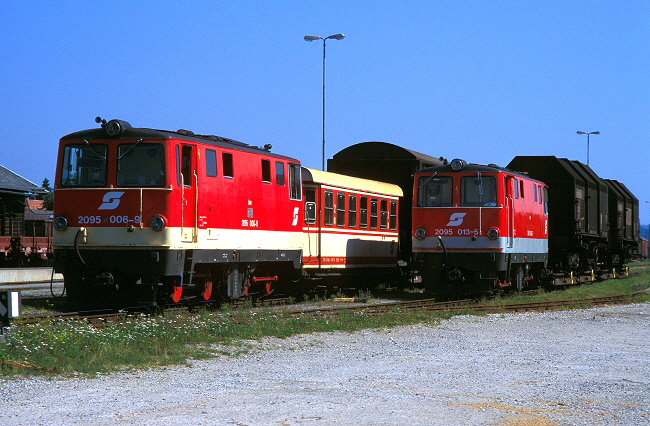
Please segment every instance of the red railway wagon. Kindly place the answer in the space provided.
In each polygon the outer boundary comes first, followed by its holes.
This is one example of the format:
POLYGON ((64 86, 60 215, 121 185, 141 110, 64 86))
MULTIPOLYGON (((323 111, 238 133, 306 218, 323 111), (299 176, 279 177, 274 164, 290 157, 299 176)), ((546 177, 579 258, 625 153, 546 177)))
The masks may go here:
POLYGON ((397 272, 399 247, 398 242, 398 222, 399 198, 403 195, 400 186, 302 167, 302 173, 305 208, 305 219, 303 227, 303 261, 305 272, 312 277, 322 278, 343 276, 348 282, 358 284, 365 280, 377 279, 377 275, 382 275, 384 279, 389 279, 388 271, 397 272))
POLYGON ((176 132, 132 127, 126 122, 118 120, 105 121, 97 118, 102 127, 69 134, 61 139, 55 184, 54 238, 55 270, 63 274, 68 295, 73 302, 83 302, 113 294, 121 301, 155 304, 188 296, 208 299, 221 297, 236 298, 257 292, 269 293, 287 277, 300 271, 301 263, 303 206, 301 198, 300 161, 272 153, 269 145, 259 148, 222 137, 198 135, 182 130, 176 132))
POLYGON ((456 158, 450 164, 423 169, 414 174, 412 234, 413 254, 424 284, 435 292, 448 295, 482 293, 502 288, 522 289, 543 278, 547 262, 548 240, 547 189, 544 183, 494 165, 487 166, 470 164, 456 158))

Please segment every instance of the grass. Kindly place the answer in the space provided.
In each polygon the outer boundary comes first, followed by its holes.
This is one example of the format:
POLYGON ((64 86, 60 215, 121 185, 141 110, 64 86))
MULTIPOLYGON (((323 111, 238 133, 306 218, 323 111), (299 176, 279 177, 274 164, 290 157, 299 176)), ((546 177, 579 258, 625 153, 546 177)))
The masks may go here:
MULTIPOLYGON (((348 331, 371 328, 383 328, 421 323, 435 324, 453 314, 447 313, 429 313, 422 311, 395 310, 382 316, 365 315, 351 311, 329 317, 295 317, 281 310, 266 308, 260 309, 227 307, 217 312, 205 311, 181 316, 168 314, 158 317, 102 328, 94 328, 81 321, 54 321, 33 325, 16 323, 9 328, 0 344, 0 375, 7 377, 14 375, 88 375, 166 365, 185 364, 191 359, 204 359, 227 354, 231 356, 249 351, 246 341, 255 341, 267 336, 282 338, 302 333, 348 331)), ((614 280, 531 296, 514 296, 510 298, 498 298, 505 303, 515 303, 523 298, 527 301, 561 299, 629 293, 650 287, 650 262, 635 265, 634 275, 629 278, 614 280)), ((650 297, 645 294, 634 301, 649 301, 650 297)))

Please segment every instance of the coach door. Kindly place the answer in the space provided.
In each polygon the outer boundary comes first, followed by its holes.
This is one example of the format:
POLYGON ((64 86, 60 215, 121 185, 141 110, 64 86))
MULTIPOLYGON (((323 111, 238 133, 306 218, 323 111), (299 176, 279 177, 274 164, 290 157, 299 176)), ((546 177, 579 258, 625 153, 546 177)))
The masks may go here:
POLYGON ((196 145, 181 144, 177 149, 177 159, 178 183, 181 188, 181 230, 183 242, 196 242, 198 230, 197 204, 198 200, 198 182, 196 168, 197 161, 196 156, 196 145))

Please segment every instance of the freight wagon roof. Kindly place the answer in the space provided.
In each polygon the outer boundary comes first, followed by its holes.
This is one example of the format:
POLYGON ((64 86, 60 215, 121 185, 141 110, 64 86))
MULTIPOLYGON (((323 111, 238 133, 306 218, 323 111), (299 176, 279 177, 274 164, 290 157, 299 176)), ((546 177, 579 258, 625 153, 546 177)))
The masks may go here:
POLYGON ((302 167, 302 177, 304 183, 312 183, 328 185, 347 189, 399 197, 403 196, 402 190, 399 186, 392 184, 371 180, 359 178, 302 167))
POLYGON ((356 161, 363 160, 383 160, 387 161, 406 160, 411 161, 416 160, 423 164, 430 165, 440 165, 444 164, 444 159, 434 157, 415 151, 410 150, 387 142, 370 141, 368 142, 363 142, 352 145, 340 151, 333 156, 332 162, 348 160, 352 160, 356 161))
POLYGON ((297 162, 299 161, 294 158, 273 153, 268 149, 262 148, 224 137, 212 135, 205 135, 195 134, 194 132, 182 129, 176 131, 162 130, 146 128, 139 128, 127 127, 119 137, 110 137, 103 128, 98 128, 79 131, 63 136, 60 140, 81 139, 141 139, 172 139, 211 145, 219 147, 263 154, 279 158, 289 159, 297 162))

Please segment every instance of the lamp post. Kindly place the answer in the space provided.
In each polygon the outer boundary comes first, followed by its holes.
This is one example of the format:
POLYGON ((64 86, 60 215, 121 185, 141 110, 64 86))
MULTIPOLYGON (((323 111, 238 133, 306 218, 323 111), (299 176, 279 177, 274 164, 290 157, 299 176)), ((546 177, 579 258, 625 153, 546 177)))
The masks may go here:
POLYGON ((322 170, 325 171, 325 69, 326 47, 326 40, 330 39, 341 40, 345 38, 344 34, 335 34, 325 37, 305 35, 303 40, 311 42, 317 40, 323 40, 323 49, 322 72, 322 170))
POLYGON ((587 136, 587 165, 589 165, 589 139, 590 135, 594 134, 595 135, 599 135, 600 133, 599 131, 589 132, 577 131, 576 133, 580 135, 582 135, 586 134, 587 136))

